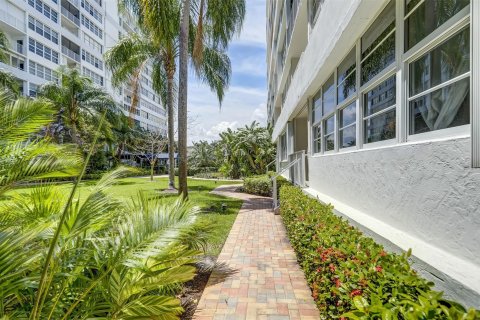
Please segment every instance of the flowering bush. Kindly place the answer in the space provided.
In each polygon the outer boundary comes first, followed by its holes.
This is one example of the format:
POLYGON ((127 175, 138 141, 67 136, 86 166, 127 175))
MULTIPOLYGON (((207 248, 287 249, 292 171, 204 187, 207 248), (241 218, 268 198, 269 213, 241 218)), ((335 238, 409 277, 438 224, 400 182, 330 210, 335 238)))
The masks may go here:
POLYGON ((383 247, 370 238, 365 236, 357 229, 341 218, 333 214, 332 206, 323 204, 305 195, 299 188, 285 185, 280 191, 281 214, 291 242, 312 291, 313 296, 322 315, 329 319, 470 319, 480 319, 480 312, 471 309, 467 311, 459 304, 442 298, 442 293, 432 290, 433 284, 422 278, 411 268, 408 259, 410 252, 400 255, 386 252, 383 247))

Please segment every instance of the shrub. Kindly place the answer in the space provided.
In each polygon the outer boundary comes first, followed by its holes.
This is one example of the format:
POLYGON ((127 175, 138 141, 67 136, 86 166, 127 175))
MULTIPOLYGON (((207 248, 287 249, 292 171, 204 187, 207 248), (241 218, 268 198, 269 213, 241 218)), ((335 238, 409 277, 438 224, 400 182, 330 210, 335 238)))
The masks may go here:
MULTIPOLYGON (((264 196, 272 196, 272 184, 271 179, 274 173, 269 173, 266 175, 261 175, 249 177, 244 179, 243 191, 247 193, 259 195, 264 196)), ((281 176, 277 176, 277 193, 280 189, 283 185, 292 185, 288 180, 281 176)))
POLYGON ((358 229, 352 226, 345 220, 333 214, 332 206, 323 204, 307 196, 297 187, 282 187, 280 193, 281 213, 287 232, 300 264, 304 271, 313 296, 321 313, 327 318, 354 319, 480 319, 480 312, 471 309, 467 312, 460 304, 442 298, 442 293, 432 290, 433 284, 420 277, 410 266, 408 259, 410 251, 402 255, 388 253, 372 239, 363 235, 358 229))
POLYGON ((271 196, 272 192, 272 184, 269 176, 267 175, 261 175, 257 176, 254 176, 247 178, 244 179, 244 184, 243 189, 246 193, 258 195, 263 196, 271 196))

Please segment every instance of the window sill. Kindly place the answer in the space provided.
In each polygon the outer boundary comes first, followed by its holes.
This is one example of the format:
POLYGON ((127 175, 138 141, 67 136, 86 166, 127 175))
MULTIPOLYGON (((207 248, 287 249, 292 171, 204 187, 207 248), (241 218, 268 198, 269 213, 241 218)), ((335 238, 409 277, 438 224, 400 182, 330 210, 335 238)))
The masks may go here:
POLYGON ((419 134, 417 140, 400 143, 396 143, 396 140, 394 139, 372 143, 364 145, 362 149, 357 149, 354 147, 346 149, 342 151, 336 152, 330 152, 322 154, 318 153, 313 154, 308 157, 313 158, 317 158, 344 155, 352 153, 367 152, 375 150, 379 150, 419 144, 435 142, 448 141, 452 140, 470 138, 470 125, 466 125, 456 128, 450 128, 453 129, 459 129, 457 134, 454 134, 450 129, 438 130, 442 131, 446 130, 447 132, 439 134, 438 132, 429 132, 434 134, 426 136, 426 134, 419 134))

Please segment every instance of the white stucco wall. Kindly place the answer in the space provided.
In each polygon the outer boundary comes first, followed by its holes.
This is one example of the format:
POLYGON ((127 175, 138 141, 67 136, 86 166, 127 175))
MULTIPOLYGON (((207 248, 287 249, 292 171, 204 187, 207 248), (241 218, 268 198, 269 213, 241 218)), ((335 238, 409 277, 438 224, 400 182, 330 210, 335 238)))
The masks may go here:
POLYGON ((367 149, 344 153, 309 157, 309 176, 311 193, 318 196, 320 200, 334 204, 340 212, 391 241, 403 249, 413 248, 413 252, 417 257, 472 289, 480 294, 480 170, 470 168, 470 138, 466 137, 453 139, 403 144, 371 150, 367 149))
POLYGON ((323 2, 321 10, 314 27, 308 35, 308 44, 305 50, 301 55, 290 85, 281 113, 276 122, 273 133, 273 141, 279 136, 292 116, 304 106, 309 96, 313 96, 320 86, 331 74, 334 68, 350 50, 358 37, 366 30, 373 19, 383 8, 389 0, 335 0, 323 2))

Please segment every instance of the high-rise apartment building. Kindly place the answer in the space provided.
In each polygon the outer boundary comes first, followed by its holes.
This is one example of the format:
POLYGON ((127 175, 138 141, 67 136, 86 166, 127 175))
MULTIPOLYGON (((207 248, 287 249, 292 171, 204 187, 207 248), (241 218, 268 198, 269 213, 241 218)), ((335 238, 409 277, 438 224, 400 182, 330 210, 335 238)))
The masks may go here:
POLYGON ((267 0, 268 111, 270 123, 274 124, 273 138, 278 142, 277 170, 320 201, 333 204, 338 214, 344 216, 393 250, 412 250, 416 269, 436 283, 438 289, 470 306, 480 307, 480 110, 480 0, 267 0))
MULTIPOLYGON (((0 63, 0 68, 12 73, 17 79, 24 95, 35 96, 39 86, 48 81, 58 81, 57 69, 62 65, 78 69, 84 75, 92 79, 95 84, 102 87, 110 93, 124 113, 128 114, 130 110, 132 91, 128 84, 119 89, 113 88, 110 81, 111 75, 105 66, 103 54, 118 42, 120 38, 136 30, 135 22, 127 13, 119 11, 116 0, 0 0, 0 28, 6 35, 11 45, 8 64, 0 63)), ((151 68, 147 67, 141 78, 140 98, 134 119, 142 127, 149 130, 159 131, 166 135, 166 110, 162 105, 159 97, 152 88, 151 68)))

